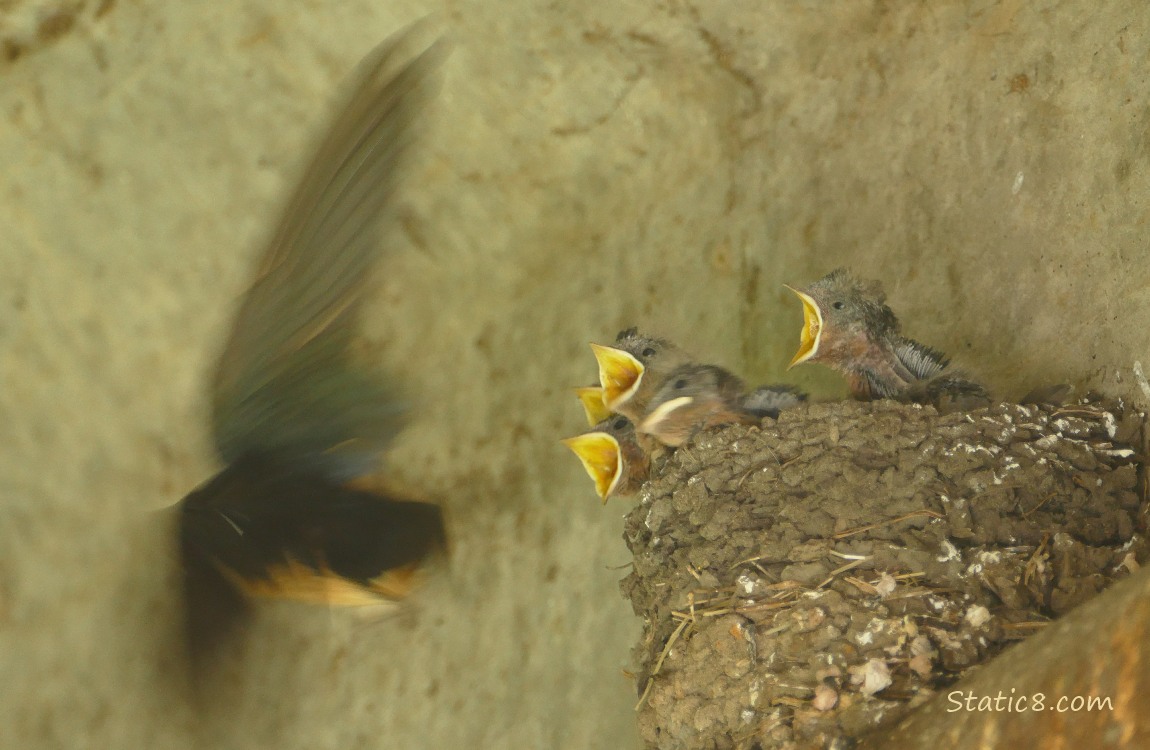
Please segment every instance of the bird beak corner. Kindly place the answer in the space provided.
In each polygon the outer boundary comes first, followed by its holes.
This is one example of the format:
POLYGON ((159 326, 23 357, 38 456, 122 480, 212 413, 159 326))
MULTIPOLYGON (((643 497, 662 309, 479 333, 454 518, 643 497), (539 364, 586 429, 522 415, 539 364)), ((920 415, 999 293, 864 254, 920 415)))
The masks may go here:
POLYGON ((641 432, 648 434, 657 435, 661 424, 665 422, 674 412, 693 403, 695 398, 688 396, 673 399, 661 404, 651 411, 637 428, 641 432))

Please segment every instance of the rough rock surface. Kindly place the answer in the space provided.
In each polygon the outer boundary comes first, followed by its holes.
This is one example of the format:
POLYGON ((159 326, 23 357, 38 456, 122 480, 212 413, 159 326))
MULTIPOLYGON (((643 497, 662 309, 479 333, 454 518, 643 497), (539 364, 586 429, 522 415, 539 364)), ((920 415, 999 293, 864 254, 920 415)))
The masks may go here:
POLYGON ((1088 402, 1066 407, 1002 404, 974 412, 942 415, 929 408, 888 403, 826 403, 793 410, 759 428, 737 426, 700 434, 657 469, 626 521, 625 538, 634 555, 634 568, 621 585, 646 627, 638 647, 641 734, 651 748, 822 747, 896 720, 962 675, 1130 573, 1145 556, 1139 452, 1143 415, 1116 404, 1088 402))

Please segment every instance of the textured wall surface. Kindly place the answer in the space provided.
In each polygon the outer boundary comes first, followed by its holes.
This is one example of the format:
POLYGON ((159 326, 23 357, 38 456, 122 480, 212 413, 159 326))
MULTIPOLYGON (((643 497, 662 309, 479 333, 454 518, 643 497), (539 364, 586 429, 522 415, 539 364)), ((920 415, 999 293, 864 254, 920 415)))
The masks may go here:
MULTIPOLYGON (((0 675, 0 746, 9 747, 260 747, 628 747, 637 743, 627 668, 638 627, 616 587, 625 560, 619 506, 601 509, 579 465, 555 439, 582 427, 577 404, 565 389, 594 376, 587 343, 634 323, 664 334, 754 380, 778 377, 797 343, 800 309, 779 284, 809 281, 841 263, 883 280, 909 335, 948 351, 1005 395, 1018 395, 1036 381, 1064 380, 1146 400, 1138 378, 1150 352, 1146 225, 1150 212, 1150 14, 1141 1, 865 3, 852 0, 558 3, 449 1, 439 9, 456 45, 385 267, 365 323, 367 350, 405 377, 419 410, 390 459, 393 475, 447 506, 454 543, 451 564, 399 615, 371 622, 283 605, 265 608, 215 679, 207 707, 193 708, 179 646, 180 608, 168 517, 161 512, 216 469, 205 424, 206 377, 252 263, 340 81, 367 49, 432 6, 418 2, 212 3, 0 1, 0 675)), ((789 374, 826 396, 842 393, 836 378, 810 366, 789 374)))

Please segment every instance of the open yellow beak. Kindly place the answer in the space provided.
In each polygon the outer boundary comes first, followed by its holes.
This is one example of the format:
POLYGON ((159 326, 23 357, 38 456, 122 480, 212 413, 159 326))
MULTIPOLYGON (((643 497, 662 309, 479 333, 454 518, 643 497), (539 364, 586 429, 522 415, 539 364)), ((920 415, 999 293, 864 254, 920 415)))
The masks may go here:
POLYGON ((799 348, 789 364, 787 369, 808 360, 817 353, 819 345, 823 322, 821 311, 815 300, 808 295, 787 285, 783 285, 798 296, 803 305, 804 323, 801 331, 799 348))
POLYGON ((619 443, 614 437, 604 432, 592 432, 560 441, 574 452, 595 484, 597 493, 605 504, 621 478, 623 466, 619 443))
POLYGON ((588 386, 574 389, 583 407, 589 426, 594 426, 607 419, 612 414, 604 402, 604 389, 599 386, 588 386))
POLYGON ((600 374, 600 383, 603 390, 603 401, 607 408, 613 410, 633 396, 641 384, 645 368, 634 356, 622 350, 591 343, 591 347, 598 363, 600 374))

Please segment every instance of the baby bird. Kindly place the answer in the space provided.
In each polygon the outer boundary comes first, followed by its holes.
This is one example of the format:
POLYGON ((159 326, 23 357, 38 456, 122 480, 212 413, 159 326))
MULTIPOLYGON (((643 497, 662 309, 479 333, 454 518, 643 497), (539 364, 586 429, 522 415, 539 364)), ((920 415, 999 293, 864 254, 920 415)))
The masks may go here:
POLYGON ((599 366, 603 400, 609 410, 627 417, 634 422, 644 414, 647 403, 672 369, 690 361, 689 355, 670 341, 640 334, 636 328, 628 328, 619 333, 613 346, 591 345, 599 366))
POLYGON ((363 480, 376 470, 379 456, 401 427, 403 407, 392 385, 352 363, 353 320, 362 300, 366 278, 379 253, 381 216, 395 195, 417 119, 433 90, 444 45, 420 42, 412 31, 385 41, 361 63, 360 76, 289 202, 242 303, 213 376, 211 435, 226 468, 179 503, 179 523, 193 652, 222 635, 201 628, 228 629, 253 595, 332 605, 359 605, 400 599, 413 588, 415 569, 446 546, 444 520, 437 505, 400 498, 364 485, 363 480))
POLYGON ((607 407, 604 401, 604 390, 599 384, 575 388, 574 392, 581 402, 589 426, 593 427, 609 418, 612 412, 607 407))
POLYGON ((595 484, 597 493, 605 504, 610 497, 628 495, 636 492, 648 476, 650 468, 650 455, 642 447, 631 422, 623 416, 616 415, 610 417, 579 436, 562 440, 563 444, 574 452, 595 484))
POLYGON ((862 401, 887 398, 910 402, 932 404, 944 410, 977 408, 989 404, 991 398, 984 387, 949 367, 949 360, 944 354, 899 334, 899 323, 886 302, 880 283, 859 281, 843 269, 837 269, 803 290, 787 287, 799 297, 803 305, 804 321, 799 348, 790 363, 790 367, 805 362, 820 363, 839 371, 846 377, 852 397, 862 401))
POLYGON ((649 401, 647 412, 639 425, 640 432, 652 435, 666 446, 675 447, 682 445, 698 431, 725 424, 759 424, 764 417, 777 417, 781 409, 792 407, 805 400, 805 394, 790 386, 765 386, 745 395, 742 380, 723 368, 712 365, 687 364, 672 370, 662 386, 649 401))

